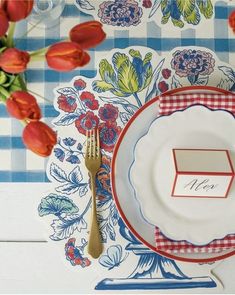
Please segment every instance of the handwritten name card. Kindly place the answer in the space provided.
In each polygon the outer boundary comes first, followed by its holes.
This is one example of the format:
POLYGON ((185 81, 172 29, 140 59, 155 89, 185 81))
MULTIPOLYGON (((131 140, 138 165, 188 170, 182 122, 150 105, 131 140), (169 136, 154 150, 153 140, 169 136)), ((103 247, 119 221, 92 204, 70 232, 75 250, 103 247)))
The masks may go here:
POLYGON ((193 197, 216 198, 223 198, 227 197, 234 177, 234 172, 232 163, 228 150, 202 149, 173 149, 173 156, 175 171, 175 177, 173 185, 172 194, 173 197, 193 197))

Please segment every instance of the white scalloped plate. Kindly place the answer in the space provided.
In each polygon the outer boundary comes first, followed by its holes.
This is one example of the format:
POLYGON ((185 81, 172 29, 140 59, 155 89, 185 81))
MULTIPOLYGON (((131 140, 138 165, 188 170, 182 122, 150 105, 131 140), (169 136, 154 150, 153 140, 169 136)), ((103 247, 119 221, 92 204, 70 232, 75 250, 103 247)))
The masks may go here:
POLYGON ((235 149, 235 123, 234 116, 227 111, 219 110, 213 111, 203 106, 197 105, 189 108, 183 111, 178 111, 169 116, 160 117, 153 121, 146 135, 139 139, 135 147, 135 158, 132 166, 130 170, 130 179, 133 186, 143 214, 146 219, 153 224, 159 227, 162 232, 169 238, 175 240, 186 240, 197 245, 205 245, 215 239, 220 239, 229 234, 235 232, 234 211, 235 213, 235 191, 233 186, 227 198, 175 198, 171 196, 171 193, 175 175, 172 153, 172 148, 226 149, 234 153, 235 149))
MULTIPOLYGON (((235 250, 233 249, 226 250, 219 253, 199 253, 191 254, 181 253, 173 254, 168 252, 156 250, 154 234, 155 226, 148 222, 142 215, 139 204, 135 196, 135 192, 129 180, 129 171, 134 159, 134 149, 135 145, 142 136, 146 134, 151 124, 156 119, 159 110, 158 103, 158 97, 156 97, 141 108, 131 119, 127 124, 120 135, 113 154, 111 175, 113 196, 120 214, 123 220, 131 232, 145 245, 153 251, 170 258, 191 262, 210 262, 226 258, 235 254, 235 250)), ((228 91, 216 88, 216 87, 191 86, 173 90, 167 92, 170 94, 190 92, 200 92, 198 91, 213 93, 229 93, 228 91)))

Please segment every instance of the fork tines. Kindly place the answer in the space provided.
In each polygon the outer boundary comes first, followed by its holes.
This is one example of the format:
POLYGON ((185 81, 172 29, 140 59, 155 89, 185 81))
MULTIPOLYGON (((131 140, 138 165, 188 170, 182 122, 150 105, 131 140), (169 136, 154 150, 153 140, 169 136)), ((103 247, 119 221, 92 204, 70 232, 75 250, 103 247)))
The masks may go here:
POLYGON ((90 130, 88 130, 86 131, 86 135, 87 139, 86 144, 86 157, 91 158, 98 158, 100 154, 100 147, 99 132, 98 128, 94 128, 90 130))

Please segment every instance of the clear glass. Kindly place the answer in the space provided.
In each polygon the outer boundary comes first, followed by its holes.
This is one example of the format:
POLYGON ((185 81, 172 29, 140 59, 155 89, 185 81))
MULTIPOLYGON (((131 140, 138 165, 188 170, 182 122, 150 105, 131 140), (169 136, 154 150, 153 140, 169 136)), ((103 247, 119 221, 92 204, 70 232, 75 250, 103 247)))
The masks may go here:
POLYGON ((35 0, 35 3, 32 11, 29 17, 29 22, 38 27, 51 27, 57 24, 65 6, 65 0, 35 0))

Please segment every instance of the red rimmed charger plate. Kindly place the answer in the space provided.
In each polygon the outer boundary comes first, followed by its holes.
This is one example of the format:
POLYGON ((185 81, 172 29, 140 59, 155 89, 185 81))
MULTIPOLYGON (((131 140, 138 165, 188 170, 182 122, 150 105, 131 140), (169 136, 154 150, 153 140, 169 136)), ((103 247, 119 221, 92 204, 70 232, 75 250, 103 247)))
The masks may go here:
MULTIPOLYGON (((129 229, 136 237, 142 243, 153 251, 159 254, 172 259, 183 261, 199 263, 211 262, 224 259, 235 254, 235 250, 233 249, 224 251, 219 253, 187 254, 173 254, 162 251, 157 251, 155 246, 154 231, 155 227, 145 220, 142 215, 132 187, 129 180, 129 169, 133 161, 134 153, 134 147, 139 138, 147 132, 149 127, 152 122, 158 115, 159 108, 158 103, 159 97, 155 97, 136 112, 126 125, 121 134, 115 147, 112 160, 111 179, 113 196, 121 217, 129 229)), ((230 94, 230 92, 219 88, 207 86, 190 86, 168 91, 163 95, 169 95, 192 92, 200 92, 217 93, 230 94)))

